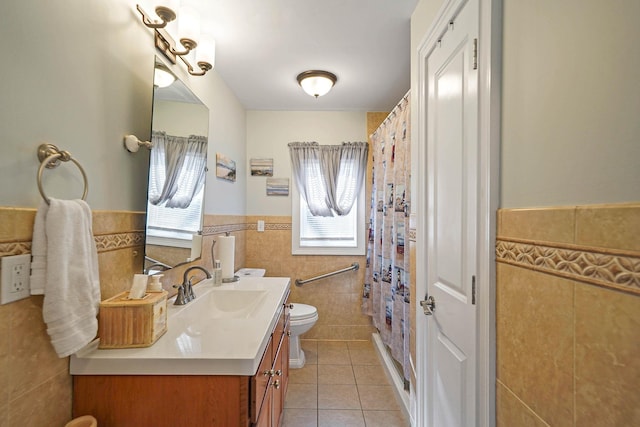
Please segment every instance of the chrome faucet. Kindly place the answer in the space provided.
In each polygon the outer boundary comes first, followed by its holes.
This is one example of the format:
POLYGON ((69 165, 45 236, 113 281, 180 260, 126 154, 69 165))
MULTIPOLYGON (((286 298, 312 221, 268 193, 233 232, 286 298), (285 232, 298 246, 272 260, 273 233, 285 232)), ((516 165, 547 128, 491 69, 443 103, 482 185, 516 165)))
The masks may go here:
POLYGON ((191 301, 191 300, 195 299, 195 293, 193 292, 191 280, 188 276, 191 271, 196 270, 200 270, 205 273, 207 279, 211 278, 211 274, 204 268, 200 266, 193 266, 186 269, 183 276, 183 283, 180 285, 174 285, 175 288, 178 288, 178 293, 174 305, 184 305, 191 301))

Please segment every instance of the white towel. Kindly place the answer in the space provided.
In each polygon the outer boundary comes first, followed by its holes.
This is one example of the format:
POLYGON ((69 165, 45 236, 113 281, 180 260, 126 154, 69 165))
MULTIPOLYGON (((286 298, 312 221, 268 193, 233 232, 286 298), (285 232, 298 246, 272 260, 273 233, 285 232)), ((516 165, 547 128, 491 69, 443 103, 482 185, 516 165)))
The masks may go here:
POLYGON ((92 219, 90 207, 83 200, 59 200, 51 198, 48 206, 44 201, 36 214, 32 244, 32 253, 31 294, 44 294, 43 315, 52 344, 59 357, 66 357, 78 351, 94 339, 98 330, 97 317, 100 300, 100 290, 97 251, 92 231, 92 219))

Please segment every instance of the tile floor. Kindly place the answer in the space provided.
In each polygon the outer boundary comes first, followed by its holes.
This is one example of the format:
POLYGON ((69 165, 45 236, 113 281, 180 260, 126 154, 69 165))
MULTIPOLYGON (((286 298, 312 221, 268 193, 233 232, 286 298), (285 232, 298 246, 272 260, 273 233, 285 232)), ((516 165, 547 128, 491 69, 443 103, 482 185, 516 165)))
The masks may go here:
POLYGON ((359 341, 325 341, 301 340, 306 357, 306 365, 300 369, 290 369, 290 376, 285 405, 282 427, 408 427, 409 423, 401 410, 397 399, 371 342, 359 341))

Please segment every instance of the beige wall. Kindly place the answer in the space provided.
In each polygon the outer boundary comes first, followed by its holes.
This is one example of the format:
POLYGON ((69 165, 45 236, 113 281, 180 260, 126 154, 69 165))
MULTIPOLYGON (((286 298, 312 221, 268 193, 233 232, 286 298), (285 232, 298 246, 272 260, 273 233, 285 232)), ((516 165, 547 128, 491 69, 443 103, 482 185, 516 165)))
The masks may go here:
POLYGON ((546 0, 533 2, 504 1, 502 138, 501 203, 503 207, 551 206, 571 204, 615 203, 639 200, 640 119, 640 86, 636 75, 640 64, 640 49, 634 48, 640 37, 640 28, 636 19, 640 14, 640 3, 636 0, 621 0, 611 3, 598 0, 577 0, 561 1, 546 0))
MULTIPOLYGON (((313 141, 323 144, 339 144, 344 141, 367 141, 366 112, 320 111, 247 111, 247 169, 251 158, 272 158, 274 166, 274 178, 289 178, 290 188, 294 185, 291 173, 290 158, 287 143, 298 141, 313 141)), ((248 185, 247 194, 247 215, 291 215, 291 195, 274 197, 266 195, 266 177, 250 176, 250 170, 246 170, 248 185)))
POLYGON ((499 212, 497 250, 497 414, 498 426, 628 426, 640 424, 640 396, 637 391, 640 374, 640 341, 637 334, 640 329, 640 245, 640 204, 578 206, 540 209, 504 209, 499 212))
MULTIPOLYGON (((123 149, 122 139, 125 134, 134 133, 145 139, 150 133, 153 67, 153 45, 148 31, 135 18, 132 1, 90 2, 72 0, 61 7, 56 3, 26 0, 19 2, 1 2, 0 9, 3 23, 0 27, 0 36, 5 42, 3 68, 0 84, 0 130, 4 155, 0 159, 0 205, 5 206, 38 207, 40 199, 35 179, 39 164, 36 155, 38 144, 47 142, 69 151, 86 169, 89 183, 88 202, 95 209, 145 211, 144 199, 138 196, 146 192, 148 154, 133 156, 123 149)), ((73 164, 68 163, 54 170, 45 171, 43 183, 48 196, 62 198, 78 198, 82 193, 82 178, 73 164)))

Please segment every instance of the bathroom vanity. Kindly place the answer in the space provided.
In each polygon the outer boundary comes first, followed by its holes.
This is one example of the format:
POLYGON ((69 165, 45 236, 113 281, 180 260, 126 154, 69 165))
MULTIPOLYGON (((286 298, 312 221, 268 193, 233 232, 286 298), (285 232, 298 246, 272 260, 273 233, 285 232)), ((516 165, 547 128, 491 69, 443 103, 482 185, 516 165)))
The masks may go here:
POLYGON ((279 426, 288 381, 289 343, 289 316, 287 302, 290 283, 288 278, 250 278, 216 287, 208 280, 194 287, 197 298, 185 306, 175 306, 169 300, 167 332, 152 347, 109 350, 99 349, 97 340, 71 358, 70 370, 73 377, 73 416, 92 414, 101 427, 154 426, 279 426))

